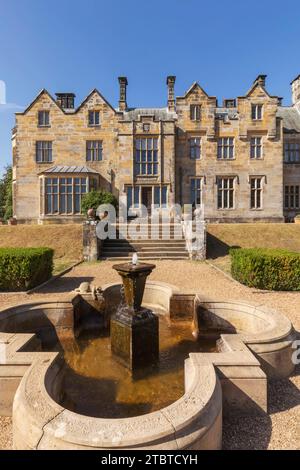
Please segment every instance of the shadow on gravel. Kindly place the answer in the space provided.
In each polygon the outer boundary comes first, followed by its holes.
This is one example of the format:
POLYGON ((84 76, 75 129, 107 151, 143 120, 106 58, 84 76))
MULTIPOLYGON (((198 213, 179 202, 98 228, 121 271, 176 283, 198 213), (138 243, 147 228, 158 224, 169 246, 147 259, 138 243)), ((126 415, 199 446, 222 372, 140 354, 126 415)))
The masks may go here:
POLYGON ((81 276, 75 277, 67 276, 65 277, 60 277, 49 283, 41 288, 36 290, 35 293, 39 294, 60 293, 69 292, 80 286, 79 285, 83 282, 92 282, 95 278, 90 276, 79 277, 81 276))
MULTIPOLYGON (((251 450, 260 450, 267 449, 270 441, 272 430, 271 415, 289 410, 300 405, 300 390, 291 382, 290 378, 285 379, 271 379, 268 384, 268 413, 262 416, 226 417, 223 422, 223 449, 232 450, 244 449, 251 450)), ((296 366, 294 373, 291 377, 296 377, 300 375, 300 364, 296 366)))

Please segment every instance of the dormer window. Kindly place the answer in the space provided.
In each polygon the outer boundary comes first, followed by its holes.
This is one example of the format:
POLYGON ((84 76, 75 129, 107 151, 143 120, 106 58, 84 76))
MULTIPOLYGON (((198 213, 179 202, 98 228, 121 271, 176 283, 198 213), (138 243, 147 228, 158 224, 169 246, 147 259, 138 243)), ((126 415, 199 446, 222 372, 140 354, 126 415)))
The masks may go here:
POLYGON ((225 108, 235 108, 236 106, 236 100, 234 99, 224 99, 224 102, 223 103, 225 108))
POLYGON ((38 126, 41 127, 46 127, 50 126, 50 115, 49 111, 45 111, 43 110, 38 112, 38 126))
POLYGON ((259 104, 253 104, 251 110, 252 121, 253 120, 260 120, 262 119, 263 111, 263 105, 259 104))
POLYGON ((100 124, 100 112, 98 111, 89 111, 88 116, 89 127, 90 126, 99 126, 100 124))
POLYGON ((201 106, 197 104, 192 104, 194 105, 190 105, 190 119, 193 121, 200 121, 201 117, 201 106))
POLYGON ((75 94, 73 93, 56 93, 57 101, 61 108, 66 109, 74 109, 74 104, 75 94))

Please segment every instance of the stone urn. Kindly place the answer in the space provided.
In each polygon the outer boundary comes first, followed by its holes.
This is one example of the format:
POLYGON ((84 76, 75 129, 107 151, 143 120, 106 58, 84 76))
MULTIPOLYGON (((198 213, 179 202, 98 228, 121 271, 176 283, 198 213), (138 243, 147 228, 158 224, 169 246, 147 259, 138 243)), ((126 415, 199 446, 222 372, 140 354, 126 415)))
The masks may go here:
POLYGON ((300 214, 296 216, 294 220, 295 222, 295 224, 300 224, 300 214))
POLYGON ((94 209, 93 208, 89 208, 91 209, 88 209, 87 213, 87 217, 90 219, 95 219, 96 215, 96 213, 94 209))
POLYGON ((17 219, 13 217, 12 217, 8 219, 8 225, 17 225, 17 219))

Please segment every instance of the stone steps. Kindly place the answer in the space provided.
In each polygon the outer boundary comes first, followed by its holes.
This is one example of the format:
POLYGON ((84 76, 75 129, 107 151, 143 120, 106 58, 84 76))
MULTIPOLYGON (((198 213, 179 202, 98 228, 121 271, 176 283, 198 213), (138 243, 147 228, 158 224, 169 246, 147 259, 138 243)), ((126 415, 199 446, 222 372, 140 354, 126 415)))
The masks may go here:
MULTIPOLYGON (((147 260, 185 260, 189 257, 185 254, 173 254, 169 253, 164 255, 160 254, 138 254, 138 257, 140 261, 147 260)), ((100 257, 101 260, 113 261, 131 261, 132 256, 121 255, 117 255, 116 254, 112 255, 108 255, 100 257)))
POLYGON ((136 252, 140 253, 147 252, 159 253, 160 251, 161 253, 168 252, 185 252, 185 246, 170 246, 172 247, 166 246, 139 246, 141 247, 133 246, 128 247, 120 246, 113 246, 107 245, 107 246, 103 248, 102 252, 104 253, 111 252, 132 252, 130 253, 136 252))
POLYGON ((145 246, 154 247, 158 247, 165 246, 169 247, 176 246, 176 247, 180 246, 184 247, 185 245, 185 241, 183 240, 152 240, 147 239, 143 240, 108 240, 104 242, 104 246, 108 246, 108 245, 112 247, 114 246, 125 247, 133 247, 140 248, 145 246))
MULTIPOLYGON (((134 234, 134 238, 109 239, 104 241, 101 252, 101 259, 126 260, 130 260, 135 251, 138 255, 139 259, 145 260, 149 259, 188 259, 188 253, 185 248, 186 244, 182 234, 182 229, 181 224, 175 223, 165 224, 160 223, 156 224, 142 224, 138 226, 139 230, 134 234), (174 238, 175 236, 180 238, 174 238)), ((121 223, 115 225, 117 238, 123 227, 129 227, 121 223)), ((129 235, 128 230, 125 234, 129 235)))
POLYGON ((177 259, 179 258, 184 259, 188 258, 188 253, 185 248, 185 243, 180 241, 178 244, 174 243, 166 243, 162 242, 158 243, 153 243, 148 241, 145 243, 132 244, 126 243, 116 243, 117 240, 112 241, 106 241, 103 246, 101 252, 101 258, 123 258, 130 259, 135 251, 141 259, 177 259))

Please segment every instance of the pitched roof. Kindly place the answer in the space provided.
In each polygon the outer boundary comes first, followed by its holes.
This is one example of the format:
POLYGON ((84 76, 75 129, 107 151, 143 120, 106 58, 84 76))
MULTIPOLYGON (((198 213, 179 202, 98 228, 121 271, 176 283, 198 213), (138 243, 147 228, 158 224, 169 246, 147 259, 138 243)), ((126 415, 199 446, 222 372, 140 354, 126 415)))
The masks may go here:
POLYGON ((175 112, 169 111, 168 108, 134 108, 128 110, 123 113, 124 118, 125 122, 126 120, 133 121, 139 120, 141 116, 145 116, 154 117, 155 120, 160 121, 158 120, 167 121, 176 119, 177 116, 175 112))
POLYGON ((81 108, 88 100, 92 95, 93 93, 97 93, 110 108, 115 112, 116 112, 115 108, 107 101, 99 91, 95 88, 96 89, 93 89, 81 103, 77 108, 73 109, 66 109, 62 108, 59 104, 53 97, 46 89, 42 89, 31 103, 30 103, 28 107, 21 112, 15 113, 18 114, 27 114, 25 113, 31 109, 31 108, 38 100, 43 94, 47 94, 47 95, 60 110, 65 114, 73 114, 78 112, 81 108))
POLYGON ((180 96, 176 98, 179 99, 186 98, 195 88, 199 88, 208 98, 216 98, 214 97, 210 97, 205 91, 199 84, 196 80, 195 82, 193 82, 189 89, 185 92, 183 96, 180 96))
POLYGON ((285 131, 290 132, 300 132, 300 114, 295 107, 278 107, 277 113, 277 117, 279 117, 283 119, 283 127, 285 131))
POLYGON ((66 112, 65 111, 57 102, 46 89, 42 89, 31 103, 22 111, 15 113, 18 114, 26 114, 26 112, 30 110, 32 106, 36 103, 43 94, 46 94, 53 102, 62 112, 66 112))
POLYGON ((98 172, 86 166, 68 166, 58 165, 49 168, 41 172, 42 173, 50 173, 54 174, 61 173, 84 173, 82 174, 92 173, 97 174, 98 172))
POLYGON ((115 108, 111 105, 101 93, 95 88, 94 88, 81 103, 78 107, 77 107, 75 112, 78 112, 81 108, 89 99, 94 93, 98 94, 105 103, 115 112, 116 112, 115 108))

